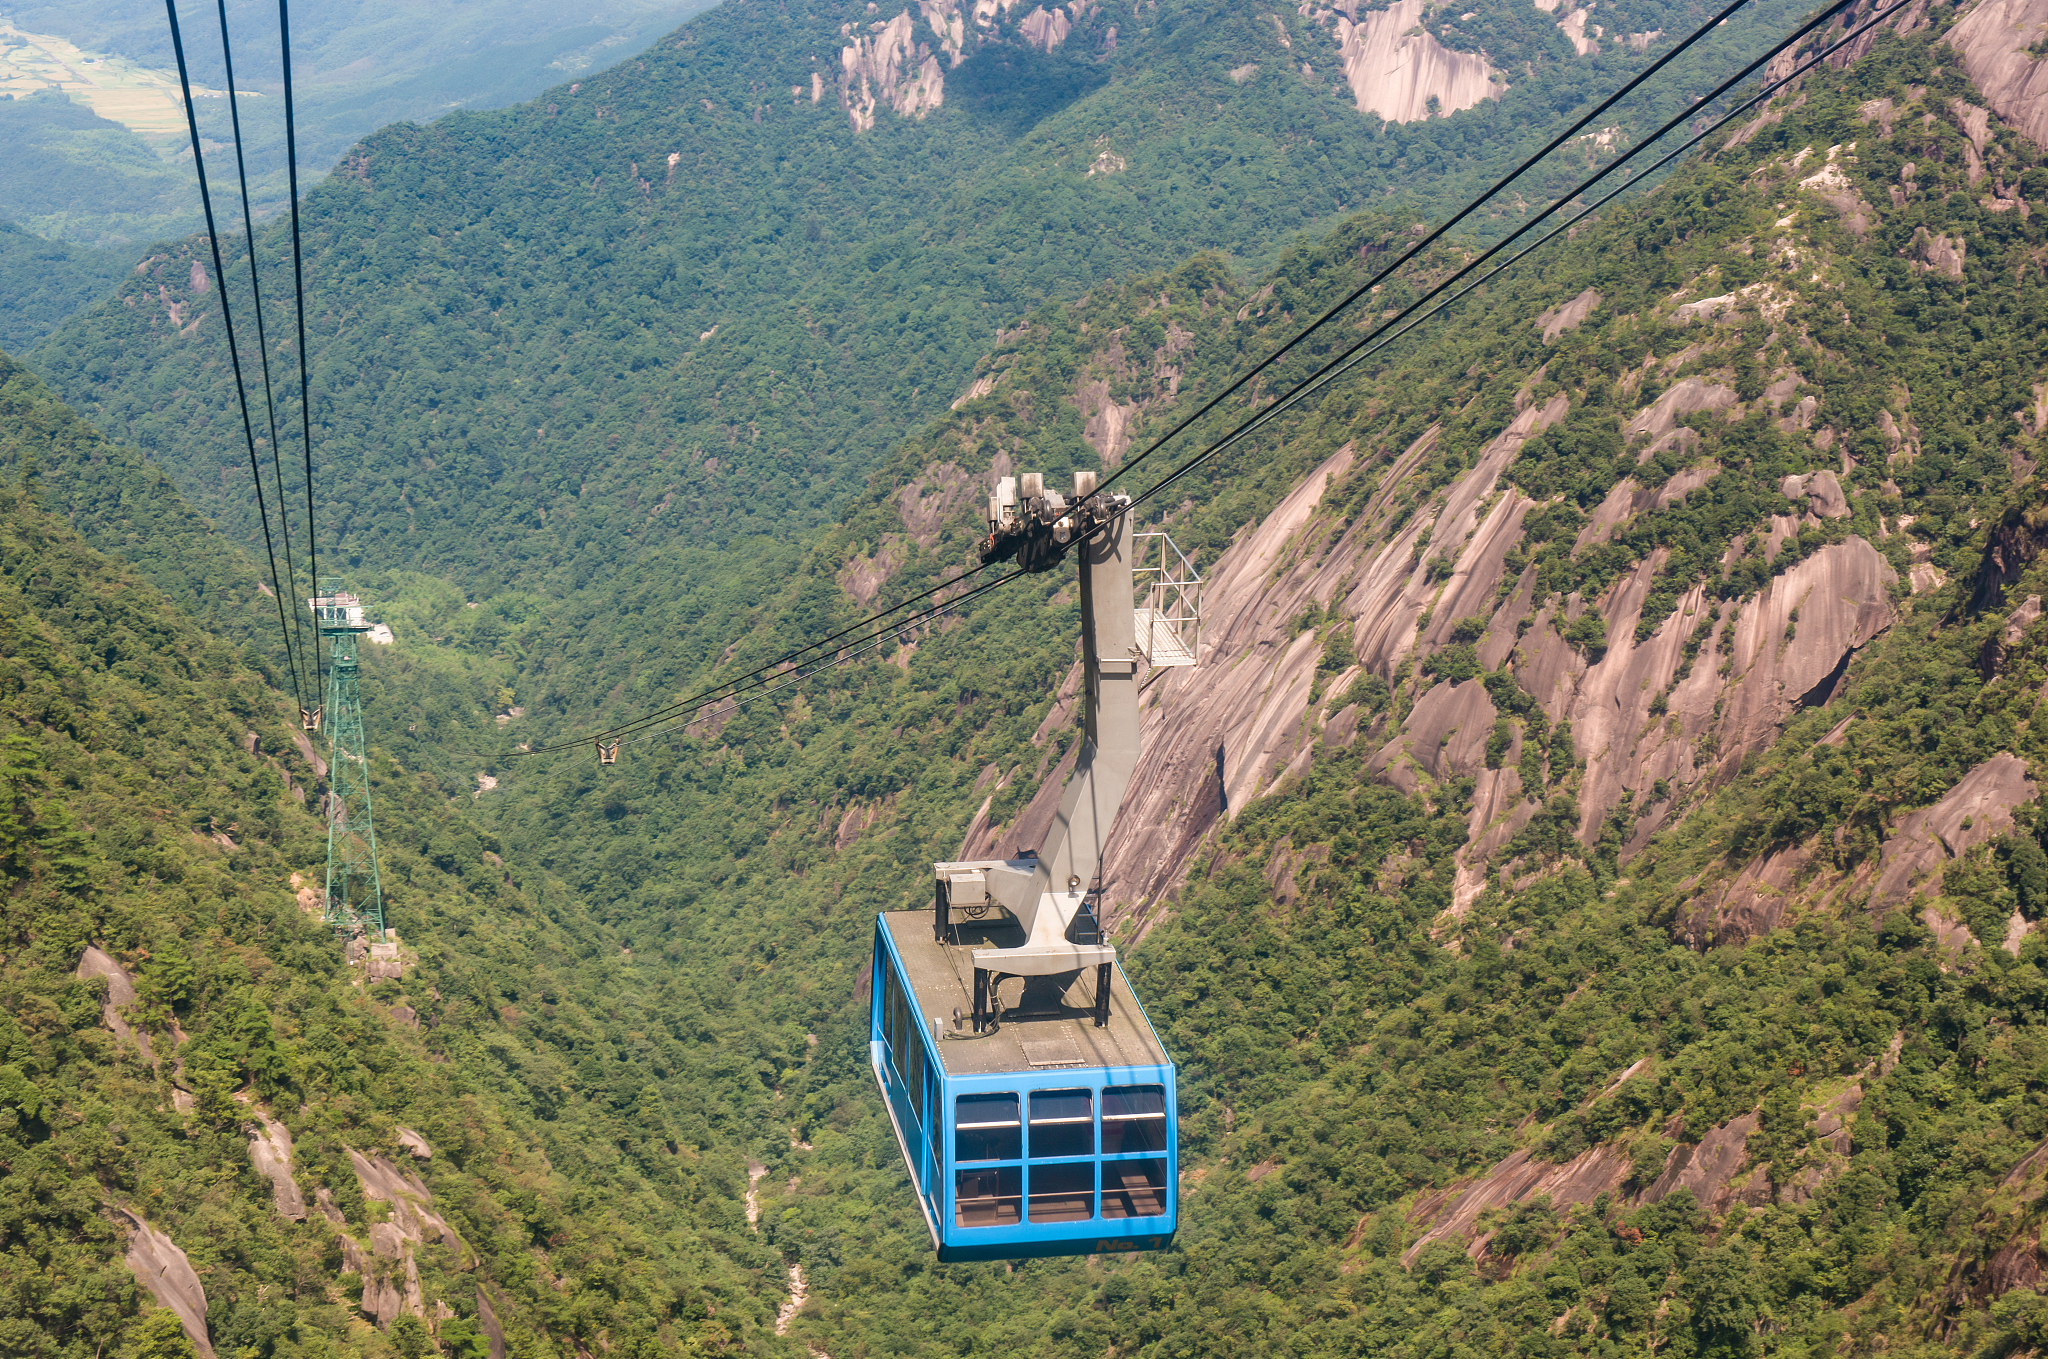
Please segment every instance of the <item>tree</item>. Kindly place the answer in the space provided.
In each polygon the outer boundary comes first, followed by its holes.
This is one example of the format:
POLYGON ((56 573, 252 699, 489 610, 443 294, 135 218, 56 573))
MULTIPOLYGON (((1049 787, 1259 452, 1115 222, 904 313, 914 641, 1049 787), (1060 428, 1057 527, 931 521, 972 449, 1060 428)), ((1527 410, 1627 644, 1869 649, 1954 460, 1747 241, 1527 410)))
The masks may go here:
POLYGON ((197 1359, 197 1352, 177 1314, 166 1307, 148 1312, 139 1328, 135 1346, 129 1353, 129 1359, 197 1359))

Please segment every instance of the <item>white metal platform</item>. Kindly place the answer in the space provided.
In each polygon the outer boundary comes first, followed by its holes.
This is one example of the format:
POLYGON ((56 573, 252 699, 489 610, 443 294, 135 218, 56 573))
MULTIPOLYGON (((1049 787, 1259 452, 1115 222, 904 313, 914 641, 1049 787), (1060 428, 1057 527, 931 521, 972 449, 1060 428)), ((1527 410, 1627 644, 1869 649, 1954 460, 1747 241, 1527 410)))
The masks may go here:
POLYGON ((1161 610, 1138 605, 1133 611, 1137 644, 1152 667, 1183 667, 1196 665, 1197 659, 1184 638, 1182 627, 1161 610))

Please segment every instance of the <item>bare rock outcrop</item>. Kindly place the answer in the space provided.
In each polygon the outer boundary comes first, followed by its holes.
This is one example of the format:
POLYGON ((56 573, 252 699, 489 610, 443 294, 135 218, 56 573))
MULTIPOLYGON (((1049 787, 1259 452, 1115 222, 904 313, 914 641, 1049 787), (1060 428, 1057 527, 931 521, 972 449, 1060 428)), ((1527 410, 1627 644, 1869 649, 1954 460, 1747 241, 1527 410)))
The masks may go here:
POLYGON ((1917 265, 1924 270, 1958 280, 1964 278, 1967 250, 1966 238, 1960 234, 1952 238, 1946 234, 1929 233, 1924 226, 1916 228, 1913 239, 1906 248, 1917 265))
POLYGON ((1986 639, 1980 655, 1980 669, 1987 680, 2005 669, 2009 656, 2019 645, 2027 632, 2042 616, 2042 602, 2039 595, 2030 595, 2007 616, 2005 626, 1986 639))
POLYGON ((841 49, 840 102, 856 133, 873 129, 877 109, 885 105, 900 116, 920 119, 943 104, 944 75, 936 57, 925 43, 914 41, 912 11, 907 8, 870 35, 854 35, 851 46, 841 49))
POLYGON ((369 1227, 370 1250, 367 1254, 351 1239, 343 1235, 344 1257, 365 1279, 360 1309, 384 1328, 400 1314, 424 1316, 424 1302, 414 1249, 429 1242, 445 1245, 467 1264, 470 1258, 460 1238, 445 1220, 431 1210, 432 1194, 414 1173, 403 1170, 382 1156, 367 1156, 351 1148, 348 1154, 364 1197, 390 1204, 389 1220, 374 1223, 369 1227))
POLYGON ((159 1305, 174 1311, 201 1359, 213 1359, 214 1353, 207 1326, 207 1300, 202 1286, 185 1253, 170 1238, 129 1209, 115 1209, 117 1216, 128 1223, 131 1233, 123 1261, 159 1305))
POLYGON ((1600 304, 1602 297, 1596 289, 1588 288, 1569 301, 1540 314, 1535 322, 1546 344, 1554 343, 1559 336, 1581 324, 1600 304))
POLYGON ((1497 712, 1481 680, 1469 680, 1458 683, 1441 682, 1418 699, 1398 735, 1370 759, 1369 767, 1405 792, 1417 790, 1416 770, 1435 778, 1478 774, 1484 767, 1484 751, 1497 712))
POLYGON ((1631 438, 1646 436, 1654 440, 1673 431, 1683 416, 1701 412, 1740 411, 1739 397, 1733 389, 1695 376, 1688 376, 1677 381, 1625 425, 1624 434, 1631 438))
MULTIPOLYGON (((1151 902, 1178 883, 1194 845, 1217 817, 1239 808, 1312 760, 1322 723, 1334 715, 1326 702, 1310 710, 1322 648, 1316 633, 1293 633, 1288 625, 1310 604, 1329 609, 1350 632, 1361 672, 1388 678, 1411 652, 1442 647, 1459 618, 1492 615, 1481 651, 1504 656, 1513 643, 1515 617, 1495 608, 1494 596, 1530 501, 1513 491, 1494 497, 1499 478, 1529 437, 1564 418, 1568 404, 1561 394, 1543 405, 1526 407, 1481 450, 1474 466, 1449 488, 1435 513, 1417 512, 1394 530, 1395 492, 1437 438, 1433 429, 1386 465, 1364 507, 1344 526, 1317 512, 1328 487, 1353 475, 1367 475, 1349 443, 1288 494, 1262 522, 1244 532, 1207 572, 1201 666, 1165 675, 1149 688, 1143 709, 1145 752, 1105 854, 1105 896, 1112 918, 1151 902), (1432 610, 1428 628, 1417 629, 1424 610, 1432 610)), ((1342 698, 1349 676, 1332 677, 1323 698, 1342 698)), ((1486 730, 1467 733, 1483 749, 1486 730)))
POLYGON ((1736 1200, 1736 1182, 1748 1165, 1746 1142, 1760 1124, 1760 1115, 1754 1110, 1708 1131, 1697 1144, 1677 1146, 1667 1159, 1664 1171, 1641 1195, 1642 1202, 1656 1202, 1678 1190, 1689 1191, 1701 1205, 1717 1213, 1736 1200))
POLYGON ((1851 512, 1845 495, 1834 472, 1823 470, 1811 474, 1786 476, 1780 488, 1789 500, 1806 500, 1809 514, 1816 519, 1847 518, 1851 512))
POLYGON ((2043 0, 1981 0, 1948 31, 1945 39, 1961 56, 1965 69, 1998 115, 2037 144, 2048 145, 2048 60, 2035 55, 2035 45, 2048 36, 2048 3, 2043 0))
POLYGON ((81 981, 103 976, 107 982, 107 993, 102 1005, 102 1022, 121 1040, 132 1044, 147 1061, 154 1065, 156 1058, 148 1035, 135 1029, 122 1017, 121 1010, 136 1003, 137 995, 133 980, 121 964, 96 946, 87 946, 74 973, 81 981))
POLYGON ((459 1251, 463 1248, 460 1238, 444 1220, 430 1210, 432 1195, 413 1172, 401 1169, 381 1156, 367 1156, 350 1148, 348 1155, 364 1197, 391 1204, 391 1222, 407 1240, 418 1243, 439 1242, 459 1251))
POLYGON ((2010 753, 2001 753, 1971 769, 1939 802, 1901 818, 1884 844, 1870 901, 1873 911, 1904 900, 1932 885, 1947 861, 2010 831, 2014 823, 2012 810, 2032 800, 2039 792, 2022 759, 2010 753))
POLYGON ((1102 377, 1084 378, 1077 381, 1074 401, 1084 419, 1083 437, 1097 452, 1106 468, 1118 467, 1130 442, 1129 429, 1140 407, 1140 402, 1117 403, 1112 396, 1109 382, 1102 377))
POLYGON ((272 1185, 273 1206, 279 1214, 295 1221, 304 1221, 307 1214, 305 1199, 295 1180, 292 1169, 293 1143, 288 1128, 265 1111, 257 1109, 255 1126, 249 1128, 249 1155, 255 1171, 272 1185))
MULTIPOLYGON (((1618 1192, 1630 1181, 1632 1158, 1621 1145, 1603 1143, 1561 1165, 1545 1162, 1526 1150, 1514 1152, 1475 1181, 1423 1196, 1409 1214, 1409 1224, 1426 1228, 1402 1254, 1402 1263, 1410 1266, 1433 1242, 1464 1240, 1469 1257, 1483 1256, 1493 1236, 1479 1225, 1483 1214, 1542 1196, 1555 1207, 1589 1203, 1601 1195, 1618 1192)), ((1634 1203, 1654 1203, 1683 1189, 1711 1212, 1722 1213, 1739 1201, 1754 1205, 1769 1201, 1771 1186, 1747 1155, 1747 1141, 1760 1125, 1759 1113, 1751 1111, 1707 1132, 1697 1144, 1679 1144, 1668 1154, 1661 1174, 1634 1196, 1634 1203)), ((1844 1126, 1860 1099, 1859 1084, 1821 1110, 1814 1127, 1831 1148, 1848 1138, 1844 1126)), ((1678 1135, 1678 1120, 1673 1120, 1665 1135, 1678 1135)))
POLYGON ((929 463, 913 481, 898 490, 892 498, 907 532, 922 549, 929 550, 936 545, 944 529, 964 508, 980 501, 983 493, 977 481, 956 463, 929 463))
POLYGON ((1758 857, 1740 871, 1734 879, 1705 891, 1686 908, 1678 933, 1681 941, 1696 950, 1742 942, 1771 932, 1782 922, 1788 896, 1809 860, 1808 853, 1797 847, 1789 847, 1758 857))
POLYGON ((501 1325, 498 1320, 488 1292, 479 1284, 476 1290, 476 1303, 478 1318, 488 1346, 488 1359, 507 1359, 508 1351, 501 1325))
POLYGON ((1745 601, 1731 630, 1727 649, 1732 679, 1719 736, 1721 770, 1731 772, 1746 754, 1765 748, 1795 711, 1828 702, 1855 652, 1889 627, 1893 617, 1888 588, 1896 576, 1888 560, 1858 536, 1822 548, 1780 575, 1754 601, 1745 601))
POLYGON ((1545 1195, 1554 1206, 1588 1203, 1601 1195, 1619 1189, 1630 1173, 1630 1157, 1612 1144, 1589 1149, 1562 1166, 1546 1163, 1524 1149, 1511 1154, 1474 1183, 1438 1195, 1426 1196, 1410 1215, 1411 1225, 1429 1224, 1426 1230, 1401 1254, 1402 1265, 1410 1267, 1430 1244, 1453 1238, 1469 1238, 1466 1253, 1475 1258, 1484 1252, 1492 1234, 1477 1232, 1479 1217, 1488 1211, 1545 1195))
POLYGON ((1427 7, 1426 0, 1397 0, 1389 9, 1358 15, 1355 2, 1338 6, 1346 13, 1333 15, 1343 71, 1360 112, 1373 112, 1389 122, 1408 122, 1464 110, 1505 91, 1483 54, 1451 51, 1427 32, 1417 32, 1427 7))

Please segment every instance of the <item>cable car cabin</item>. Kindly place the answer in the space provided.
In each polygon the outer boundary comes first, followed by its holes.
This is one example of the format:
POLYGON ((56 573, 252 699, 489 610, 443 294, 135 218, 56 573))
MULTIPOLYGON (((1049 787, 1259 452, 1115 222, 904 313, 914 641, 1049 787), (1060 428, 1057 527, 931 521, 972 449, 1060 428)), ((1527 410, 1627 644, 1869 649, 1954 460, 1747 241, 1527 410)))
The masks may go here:
POLYGON ((1162 1248, 1178 1226, 1175 1070, 1118 965, 1108 965, 1107 1023, 1097 1028, 1099 969, 1088 966, 1069 978, 1009 977, 988 1001, 984 1033, 972 1032, 974 949, 1022 943, 1023 930, 1013 921, 955 919, 937 940, 932 912, 907 910, 879 916, 872 965, 871 1060, 940 1260, 952 1262, 1162 1248))
MULTIPOLYGON (((1080 563, 1083 743, 1039 850, 1017 858, 935 863, 935 909, 879 915, 872 964, 871 1059, 939 1257, 953 1262, 1163 1247, 1177 1228, 1175 1070, 1096 922, 1089 885, 1099 883, 1103 848, 1141 754, 1137 667, 1195 664, 1197 603, 1148 611, 1148 645, 1140 646, 1134 592, 1134 540, 1129 497, 1098 492, 1093 472, 1079 472, 1072 500, 1046 488, 1041 473, 1001 478, 991 499, 983 561, 1016 560, 1027 570, 1051 570, 1072 547, 1080 563)), ((1192 592, 1200 583, 1189 569, 1172 578, 1173 589, 1192 592)))

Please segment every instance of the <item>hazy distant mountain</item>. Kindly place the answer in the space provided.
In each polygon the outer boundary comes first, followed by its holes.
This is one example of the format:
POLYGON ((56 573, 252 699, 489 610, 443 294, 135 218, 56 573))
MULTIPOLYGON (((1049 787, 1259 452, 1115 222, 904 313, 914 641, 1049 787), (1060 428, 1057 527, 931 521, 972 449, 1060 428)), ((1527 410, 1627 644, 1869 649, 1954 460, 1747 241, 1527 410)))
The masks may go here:
MULTIPOLYGON (((0 216, 47 235, 95 243, 141 242, 194 229, 201 219, 190 165, 176 161, 187 141, 164 8, 143 0, 98 4, 61 0, 13 6, 0 29, 0 90, 24 100, 39 90, 67 95, 80 112, 51 106, 48 94, 31 109, 0 108, 0 116, 19 124, 0 184, 0 216)), ((452 109, 502 106, 625 54, 707 5, 705 0, 608 0, 569 12, 532 0, 488 4, 471 0, 427 7, 361 0, 355 3, 303 6, 295 12, 293 37, 302 183, 321 177, 359 137, 394 121, 430 121, 452 109)), ((228 7, 239 89, 256 93, 241 110, 255 198, 264 211, 275 209, 285 192, 277 7, 266 0, 239 0, 228 7)), ((182 17, 193 79, 213 91, 225 86, 216 15, 208 5, 188 5, 182 17)), ((225 147, 233 140, 224 100, 201 100, 203 135, 225 147)))

